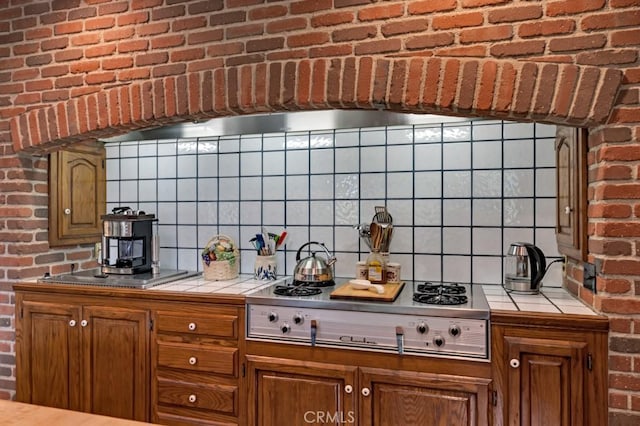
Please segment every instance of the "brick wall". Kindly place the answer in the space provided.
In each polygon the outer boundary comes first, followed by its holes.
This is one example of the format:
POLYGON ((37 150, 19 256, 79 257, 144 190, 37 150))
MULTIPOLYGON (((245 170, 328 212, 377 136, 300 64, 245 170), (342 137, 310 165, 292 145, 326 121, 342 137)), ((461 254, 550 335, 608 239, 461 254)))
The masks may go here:
POLYGON ((280 1, 248 0, 179 1, 165 0, 102 1, 58 0, 45 2, 0 0, 0 210, 0 389, 0 398, 13 395, 13 306, 11 282, 37 276, 50 269, 51 258, 75 259, 88 251, 80 247, 50 251, 47 242, 47 163, 43 153, 69 143, 182 120, 265 111, 335 108, 383 108, 406 111, 533 120, 590 127, 589 174, 589 258, 601 265, 595 296, 581 288, 582 266, 575 261, 569 266, 568 287, 611 319, 610 352, 610 425, 638 424, 640 416, 640 273, 640 0, 433 0, 411 1, 327 0, 280 1))

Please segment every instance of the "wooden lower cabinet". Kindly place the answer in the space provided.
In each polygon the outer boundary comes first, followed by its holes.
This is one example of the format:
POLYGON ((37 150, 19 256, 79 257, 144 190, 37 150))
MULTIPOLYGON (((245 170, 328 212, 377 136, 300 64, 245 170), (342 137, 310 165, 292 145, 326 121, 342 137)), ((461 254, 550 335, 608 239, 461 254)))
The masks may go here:
POLYGON ((607 371, 608 367, 607 346, 607 321, 601 318, 584 317, 580 326, 586 328, 571 330, 565 319, 554 327, 552 322, 541 317, 526 326, 496 322, 492 325, 493 356, 492 360, 496 393, 495 425, 544 426, 550 425, 565 426, 602 425, 607 423, 607 371))
POLYGON ((23 295, 17 294, 16 349, 16 400, 23 402, 144 421, 149 417, 148 387, 149 377, 149 311, 111 306, 91 306, 69 297, 48 297, 40 302, 37 297, 23 300, 23 295))
POLYGON ((248 374, 249 426, 332 424, 420 426, 441 425, 488 425, 488 401, 490 380, 451 375, 373 368, 254 356, 248 358, 248 374))
POLYGON ((245 419, 241 395, 243 387, 241 374, 244 368, 240 365, 240 340, 244 309, 232 306, 213 306, 206 304, 177 304, 157 310, 154 314, 153 355, 152 394, 152 422, 169 425, 239 425, 245 419))

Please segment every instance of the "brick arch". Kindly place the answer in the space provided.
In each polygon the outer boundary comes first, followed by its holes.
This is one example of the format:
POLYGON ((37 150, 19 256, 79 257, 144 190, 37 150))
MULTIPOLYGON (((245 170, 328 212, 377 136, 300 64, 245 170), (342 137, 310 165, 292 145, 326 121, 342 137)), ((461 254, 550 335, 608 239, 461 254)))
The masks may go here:
POLYGON ((134 130, 186 121, 201 120, 219 116, 275 111, 329 109, 385 109, 402 112, 447 114, 532 120, 579 126, 593 126, 605 123, 610 115, 622 78, 620 70, 565 64, 473 59, 418 57, 347 57, 339 59, 322 59, 261 63, 196 72, 106 88, 96 88, 95 92, 24 113, 11 119, 12 140, 15 152, 46 152, 77 141, 114 136, 134 130))

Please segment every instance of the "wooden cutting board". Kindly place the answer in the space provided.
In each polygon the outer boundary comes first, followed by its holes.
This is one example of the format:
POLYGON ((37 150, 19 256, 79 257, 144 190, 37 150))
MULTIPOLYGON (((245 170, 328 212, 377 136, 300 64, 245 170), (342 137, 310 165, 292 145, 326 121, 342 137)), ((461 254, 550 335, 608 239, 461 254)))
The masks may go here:
POLYGON ((404 282, 397 284, 386 284, 382 285, 384 289, 384 293, 380 294, 369 290, 355 289, 347 282, 330 293, 330 299, 344 299, 368 301, 393 302, 400 293, 405 284, 404 282))

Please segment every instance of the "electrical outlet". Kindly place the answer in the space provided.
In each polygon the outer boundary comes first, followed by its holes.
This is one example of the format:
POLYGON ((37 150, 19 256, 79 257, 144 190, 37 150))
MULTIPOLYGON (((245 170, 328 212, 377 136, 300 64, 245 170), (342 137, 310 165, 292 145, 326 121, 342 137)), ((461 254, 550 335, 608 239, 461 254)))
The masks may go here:
POLYGON ((592 263, 585 262, 583 266, 583 286, 594 293, 596 293, 596 284, 595 286, 596 278, 596 265, 592 263))

